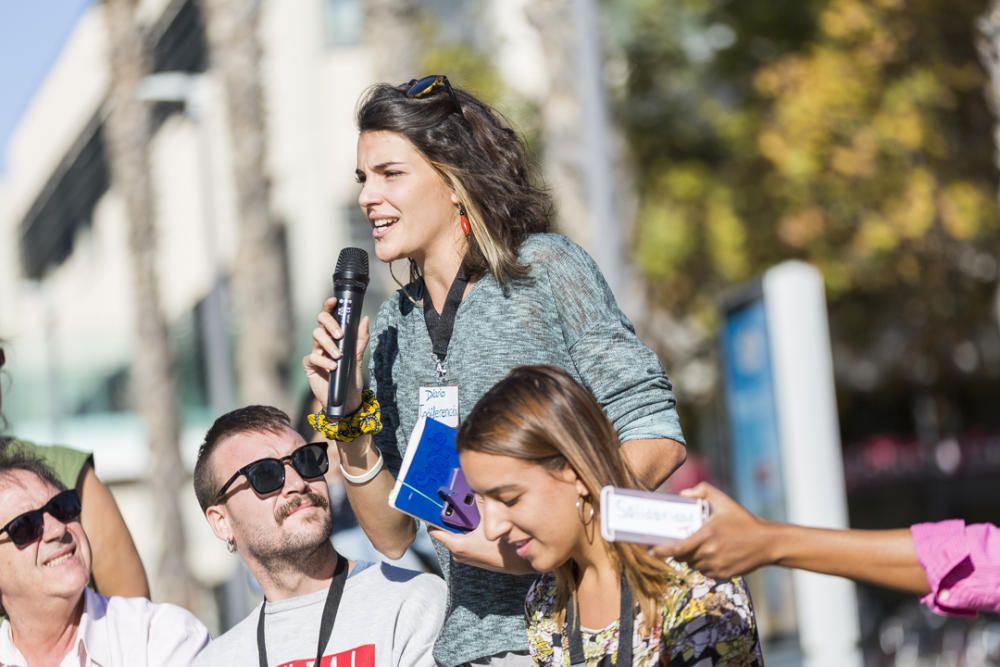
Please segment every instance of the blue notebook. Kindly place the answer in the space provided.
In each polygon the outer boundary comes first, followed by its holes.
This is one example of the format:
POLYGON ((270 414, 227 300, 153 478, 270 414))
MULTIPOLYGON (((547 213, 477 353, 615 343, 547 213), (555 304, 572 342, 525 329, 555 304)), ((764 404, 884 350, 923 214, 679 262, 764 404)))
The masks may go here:
POLYGON ((423 417, 417 423, 410 437, 396 482, 389 496, 389 506, 425 522, 455 533, 462 533, 459 529, 444 524, 440 518, 445 503, 438 492, 440 488, 449 486, 452 471, 459 466, 459 458, 455 444, 457 429, 432 419, 423 417))

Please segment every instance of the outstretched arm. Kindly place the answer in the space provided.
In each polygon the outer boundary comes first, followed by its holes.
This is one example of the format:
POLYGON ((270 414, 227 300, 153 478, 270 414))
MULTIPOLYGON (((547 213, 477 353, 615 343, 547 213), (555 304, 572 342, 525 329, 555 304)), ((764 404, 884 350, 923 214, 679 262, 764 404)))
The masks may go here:
POLYGON ((82 509, 82 524, 91 544, 93 561, 92 574, 97 590, 104 595, 114 595, 128 597, 149 597, 149 586, 144 569, 135 545, 114 498, 107 487, 97 477, 89 463, 82 474, 78 489, 81 495, 82 509))
POLYGON ((929 593, 927 577, 917 557, 910 531, 906 529, 873 531, 821 529, 765 521, 757 517, 720 491, 704 482, 682 493, 686 496, 708 500, 712 508, 712 516, 701 529, 687 539, 653 548, 652 552, 659 557, 673 557, 714 578, 739 576, 765 565, 777 565, 844 577, 917 594, 929 593))

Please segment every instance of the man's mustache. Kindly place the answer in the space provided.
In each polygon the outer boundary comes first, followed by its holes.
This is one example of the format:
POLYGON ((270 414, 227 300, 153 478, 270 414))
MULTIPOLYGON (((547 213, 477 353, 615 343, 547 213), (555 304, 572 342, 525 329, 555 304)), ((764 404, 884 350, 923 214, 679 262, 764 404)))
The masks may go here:
POLYGON ((325 510, 329 508, 329 501, 313 491, 307 491, 294 497, 286 504, 277 509, 275 516, 277 522, 280 526, 285 519, 307 501, 314 506, 325 510))

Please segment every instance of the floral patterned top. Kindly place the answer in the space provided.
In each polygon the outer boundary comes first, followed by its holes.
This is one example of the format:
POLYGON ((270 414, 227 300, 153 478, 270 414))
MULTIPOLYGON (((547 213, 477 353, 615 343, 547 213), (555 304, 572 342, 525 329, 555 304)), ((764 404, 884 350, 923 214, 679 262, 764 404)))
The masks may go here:
MULTIPOLYGON (((755 619, 749 594, 742 579, 735 579, 718 582, 673 561, 667 561, 691 582, 671 588, 663 600, 661 614, 648 637, 639 636, 645 619, 637 602, 634 607, 633 667, 704 667, 710 665, 733 667, 764 666, 755 619)), ((556 621, 558 611, 555 607, 556 584, 554 574, 544 574, 537 579, 529 591, 526 603, 527 629, 530 651, 535 664, 540 667, 568 667, 570 663, 568 637, 563 626, 556 621)), ((619 621, 599 630, 581 628, 586 667, 610 667, 618 657, 619 621)))

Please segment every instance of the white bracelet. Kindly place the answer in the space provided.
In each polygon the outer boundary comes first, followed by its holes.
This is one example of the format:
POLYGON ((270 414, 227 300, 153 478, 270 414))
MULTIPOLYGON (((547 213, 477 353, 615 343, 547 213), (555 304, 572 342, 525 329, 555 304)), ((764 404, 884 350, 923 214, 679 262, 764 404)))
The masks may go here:
POLYGON ((380 472, 384 466, 384 459, 381 450, 378 450, 378 459, 371 468, 359 475, 352 475, 347 472, 341 463, 339 467, 343 477, 348 482, 355 485, 363 484, 374 478, 380 472))

